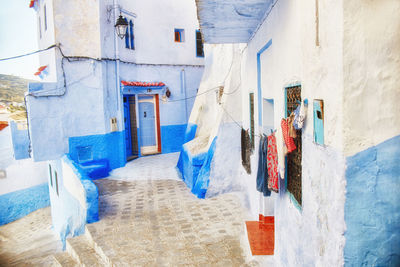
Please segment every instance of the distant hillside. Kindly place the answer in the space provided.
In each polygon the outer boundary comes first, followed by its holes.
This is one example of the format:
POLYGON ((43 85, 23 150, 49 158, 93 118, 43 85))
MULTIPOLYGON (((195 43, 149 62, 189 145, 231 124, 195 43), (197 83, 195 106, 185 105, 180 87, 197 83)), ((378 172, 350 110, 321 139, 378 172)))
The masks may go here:
POLYGON ((24 93, 28 90, 27 87, 29 82, 34 82, 36 81, 24 79, 19 77, 10 75, 0 74, 0 101, 7 101, 24 102, 24 93))

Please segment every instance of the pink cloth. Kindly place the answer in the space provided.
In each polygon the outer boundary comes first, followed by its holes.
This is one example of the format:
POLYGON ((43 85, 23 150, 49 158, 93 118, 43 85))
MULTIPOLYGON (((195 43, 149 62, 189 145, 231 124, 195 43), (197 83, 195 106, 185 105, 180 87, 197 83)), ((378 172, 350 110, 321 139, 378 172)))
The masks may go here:
POLYGON ((278 156, 277 151, 276 138, 274 134, 271 134, 268 138, 267 160, 268 176, 268 189, 269 189, 277 193, 279 192, 278 168, 278 159, 277 161, 278 156))
POLYGON ((296 144, 295 146, 294 140, 289 134, 289 127, 288 123, 286 119, 282 119, 281 124, 282 129, 283 137, 289 153, 295 150, 296 148, 296 144))

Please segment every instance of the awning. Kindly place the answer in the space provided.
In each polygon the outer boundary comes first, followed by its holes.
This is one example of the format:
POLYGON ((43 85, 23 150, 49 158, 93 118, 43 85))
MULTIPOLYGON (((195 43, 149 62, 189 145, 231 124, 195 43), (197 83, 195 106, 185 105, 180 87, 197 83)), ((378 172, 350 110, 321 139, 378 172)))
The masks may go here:
POLYGON ((121 84, 125 86, 143 87, 161 87, 165 86, 165 84, 161 82, 148 82, 130 81, 121 81, 121 84))
POLYGON ((255 31, 262 22, 263 18, 272 7, 274 0, 227 0, 223 1, 207 0, 196 0, 197 10, 198 17, 202 35, 205 43, 247 43, 255 31))
POLYGON ((162 92, 163 93, 166 88, 164 83, 162 82, 150 82, 130 81, 120 81, 123 86, 123 94, 154 94, 155 91, 159 92, 158 93, 162 92))

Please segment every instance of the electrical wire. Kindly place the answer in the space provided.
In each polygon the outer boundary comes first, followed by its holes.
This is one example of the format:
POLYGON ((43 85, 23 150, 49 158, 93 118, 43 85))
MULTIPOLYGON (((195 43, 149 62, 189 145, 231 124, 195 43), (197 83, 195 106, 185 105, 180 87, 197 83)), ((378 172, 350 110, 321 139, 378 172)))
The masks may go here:
POLYGON ((38 53, 46 51, 53 48, 57 46, 58 45, 54 44, 44 49, 42 49, 32 52, 20 55, 0 59, 0 61, 5 61, 19 58, 32 55, 38 53))

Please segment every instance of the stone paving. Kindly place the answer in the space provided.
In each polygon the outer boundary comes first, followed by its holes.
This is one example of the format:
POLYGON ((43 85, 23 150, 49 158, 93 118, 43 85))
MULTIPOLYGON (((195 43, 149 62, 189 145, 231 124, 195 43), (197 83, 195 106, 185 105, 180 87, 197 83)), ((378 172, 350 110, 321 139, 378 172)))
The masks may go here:
POLYGON ((236 196, 231 194, 225 194, 206 200, 196 198, 179 178, 174 165, 177 161, 178 153, 139 158, 127 164, 124 168, 114 170, 108 178, 95 181, 99 190, 99 204, 100 222, 87 225, 85 235, 67 240, 67 252, 61 253, 61 242, 57 240, 51 229, 50 208, 41 209, 13 223, 0 227, 0 266, 56 266, 54 259, 58 260, 59 266, 260 266, 259 262, 264 266, 272 266, 265 261, 257 261, 251 258, 244 223, 244 213, 236 196), (94 264, 84 263, 83 258, 88 262, 98 262, 94 264))
POLYGON ((243 211, 236 196, 227 194, 214 198, 205 200, 196 198, 179 178, 174 165, 178 158, 178 153, 141 158, 129 163, 125 168, 113 171, 109 178, 95 181, 100 193, 100 221, 87 226, 93 239, 115 266, 233 266, 256 265, 255 261, 248 264, 247 252, 241 248, 248 246, 245 239, 243 211))
POLYGON ((132 181, 132 182, 103 179, 96 182, 100 193, 100 222, 92 224, 87 226, 93 239, 115 266, 240 266, 246 263, 245 254, 241 246, 240 237, 243 230, 243 220, 241 208, 235 196, 228 195, 206 200, 200 200, 193 196, 183 182, 170 180, 146 181, 132 181))
POLYGON ((0 227, 0 266, 52 266, 53 264, 52 254, 62 251, 62 243, 57 239, 56 235, 51 229, 51 214, 50 207, 40 209, 16 221, 0 227))

